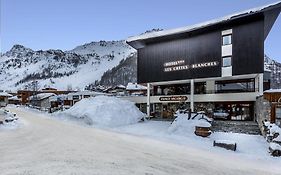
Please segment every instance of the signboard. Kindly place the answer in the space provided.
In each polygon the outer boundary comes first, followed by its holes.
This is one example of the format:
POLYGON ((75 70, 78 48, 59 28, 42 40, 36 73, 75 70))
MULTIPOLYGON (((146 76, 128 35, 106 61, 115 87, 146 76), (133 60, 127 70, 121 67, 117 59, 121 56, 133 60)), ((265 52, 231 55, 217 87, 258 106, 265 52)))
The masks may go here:
POLYGON ((159 101, 178 101, 183 102, 188 100, 187 96, 172 96, 168 97, 161 97, 160 96, 159 101))
POLYGON ((215 61, 201 63, 193 64, 189 65, 185 63, 185 60, 177 60, 179 61, 168 62, 164 63, 164 72, 168 72, 184 70, 193 69, 202 68, 218 66, 219 64, 219 62, 215 61))

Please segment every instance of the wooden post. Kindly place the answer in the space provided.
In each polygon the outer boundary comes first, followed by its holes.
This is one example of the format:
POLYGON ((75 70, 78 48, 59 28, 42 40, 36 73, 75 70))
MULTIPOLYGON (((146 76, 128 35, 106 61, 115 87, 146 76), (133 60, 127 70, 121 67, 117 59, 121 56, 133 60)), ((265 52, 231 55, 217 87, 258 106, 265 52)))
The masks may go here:
POLYGON ((275 123, 276 121, 276 104, 272 104, 271 106, 271 110, 270 121, 271 123, 275 123))

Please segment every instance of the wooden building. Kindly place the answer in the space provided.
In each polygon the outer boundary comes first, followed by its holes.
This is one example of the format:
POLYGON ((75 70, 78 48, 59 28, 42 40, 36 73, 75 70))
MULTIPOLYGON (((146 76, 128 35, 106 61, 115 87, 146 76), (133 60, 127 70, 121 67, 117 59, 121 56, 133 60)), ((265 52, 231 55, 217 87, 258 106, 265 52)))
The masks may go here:
POLYGON ((8 98, 11 97, 12 97, 12 95, 6 92, 0 92, 0 107, 6 107, 8 104, 8 98))
POLYGON ((270 121, 271 123, 275 123, 280 126, 281 126, 281 89, 276 89, 274 90, 268 90, 264 92, 264 99, 265 99, 270 102, 270 108, 271 106, 270 115, 270 121))

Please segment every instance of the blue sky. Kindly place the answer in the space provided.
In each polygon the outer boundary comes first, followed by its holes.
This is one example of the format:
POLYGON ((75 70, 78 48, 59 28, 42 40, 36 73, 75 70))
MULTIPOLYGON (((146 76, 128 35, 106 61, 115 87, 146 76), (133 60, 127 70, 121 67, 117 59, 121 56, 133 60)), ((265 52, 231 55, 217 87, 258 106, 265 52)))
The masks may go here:
MULTIPOLYGON (((26 46, 35 50, 57 49, 68 50, 87 42, 103 40, 116 40, 125 39, 130 36, 137 35, 147 30, 154 28, 170 29, 185 26, 202 22, 251 8, 275 2, 277 0, 218 0, 214 1, 206 0, 140 0, 136 1, 130 0, 101 0, 97 1, 93 0, 1 0, 1 48, 3 53, 8 50, 15 44, 21 44, 26 46)), ((281 37, 281 16, 280 16, 266 41, 265 46, 265 53, 277 60, 281 61, 281 51, 280 47, 281 37)))

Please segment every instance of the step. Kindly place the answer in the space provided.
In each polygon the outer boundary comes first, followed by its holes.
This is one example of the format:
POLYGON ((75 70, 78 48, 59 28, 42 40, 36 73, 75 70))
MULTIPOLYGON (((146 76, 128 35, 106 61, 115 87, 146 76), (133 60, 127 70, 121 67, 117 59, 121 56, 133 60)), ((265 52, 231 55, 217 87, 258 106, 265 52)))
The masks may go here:
POLYGON ((215 120, 212 124, 212 131, 217 132, 224 132, 241 133, 255 135, 261 135, 261 132, 257 123, 253 121, 221 121, 215 120))

